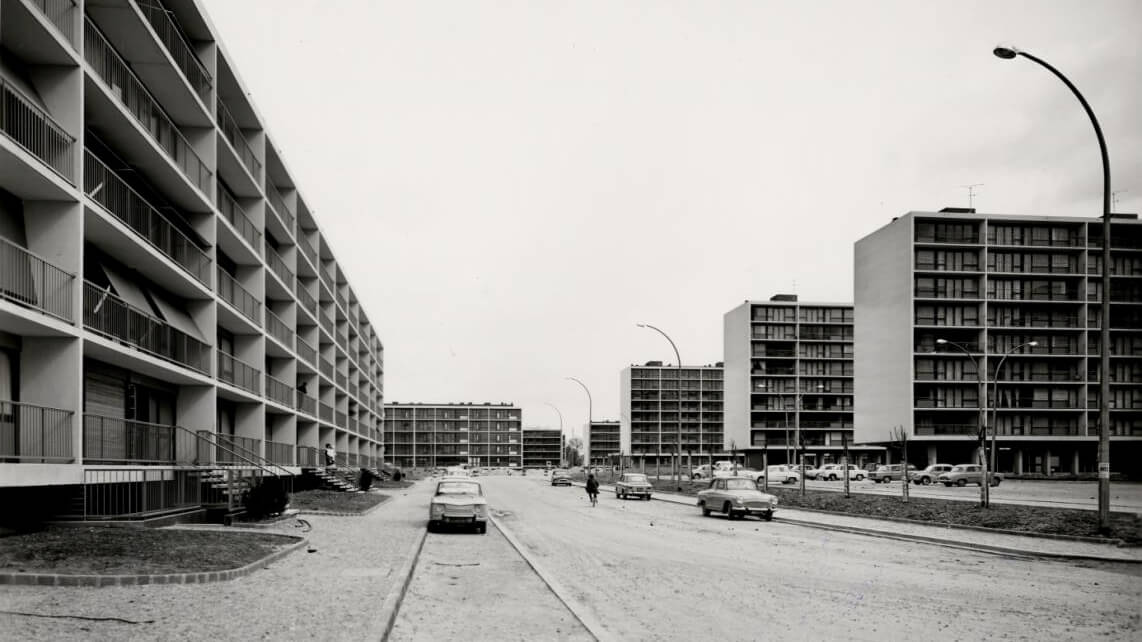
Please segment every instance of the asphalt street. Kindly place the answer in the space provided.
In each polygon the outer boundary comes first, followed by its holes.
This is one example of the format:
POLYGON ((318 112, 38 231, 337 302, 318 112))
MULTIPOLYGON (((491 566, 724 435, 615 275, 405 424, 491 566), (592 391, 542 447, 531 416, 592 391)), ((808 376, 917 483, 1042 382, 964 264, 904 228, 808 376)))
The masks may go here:
POLYGON ((587 620, 600 623, 607 638, 626 640, 771 639, 783 636, 837 635, 851 641, 938 637, 942 639, 1139 639, 1142 583, 1137 569, 1016 558, 820 530, 776 522, 702 517, 697 508, 667 503, 616 499, 613 494, 603 494, 597 507, 591 508, 581 487, 551 487, 545 478, 482 477, 494 513, 540 566, 562 586, 569 604, 587 620))

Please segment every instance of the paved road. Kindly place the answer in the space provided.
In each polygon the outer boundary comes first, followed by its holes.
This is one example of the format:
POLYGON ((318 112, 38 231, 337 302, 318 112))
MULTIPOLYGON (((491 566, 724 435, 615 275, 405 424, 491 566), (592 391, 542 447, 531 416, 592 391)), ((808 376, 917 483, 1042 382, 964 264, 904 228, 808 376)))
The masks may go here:
POLYGON ((763 639, 833 635, 846 640, 925 639, 1139 639, 1142 586, 1138 569, 1018 559, 818 530, 788 524, 701 517, 697 509, 660 502, 621 501, 603 494, 598 507, 590 507, 581 488, 551 488, 542 478, 492 477, 483 480, 496 514, 536 561, 563 585, 573 603, 591 620, 603 623, 605 637, 624 640, 763 639))

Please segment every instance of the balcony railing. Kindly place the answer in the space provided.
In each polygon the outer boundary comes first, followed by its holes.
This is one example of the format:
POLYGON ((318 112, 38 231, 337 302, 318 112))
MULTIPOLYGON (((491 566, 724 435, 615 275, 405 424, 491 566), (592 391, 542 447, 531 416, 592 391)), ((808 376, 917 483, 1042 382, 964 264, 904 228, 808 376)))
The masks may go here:
POLYGON ((332 423, 334 419, 334 411, 333 407, 323 402, 319 403, 319 418, 324 421, 332 423))
POLYGON ((265 444, 265 458, 273 463, 284 466, 290 466, 294 465, 294 455, 295 447, 291 444, 268 441, 265 444))
POLYGON ((75 0, 31 0, 31 4, 39 9, 60 32, 73 48, 75 44, 75 29, 73 17, 77 7, 75 0))
POLYGON ((205 374, 209 373, 210 346, 176 329, 146 312, 130 305, 106 289, 89 282, 84 282, 84 326, 92 331, 120 341, 134 348, 205 374))
POLYGON ((294 275, 292 271, 288 268, 284 260, 273 248, 267 245, 265 251, 267 263, 273 273, 286 285, 287 289, 293 289, 294 275))
POLYGON ((332 362, 324 357, 320 357, 319 362, 319 370, 327 379, 333 379, 334 375, 334 366, 332 362))
POLYGON ((346 389, 347 387, 347 375, 343 374, 342 372, 338 371, 335 376, 336 382, 341 388, 346 389))
POLYGON ((181 267, 202 284, 208 284, 211 261, 208 255, 194 244, 189 238, 99 159, 88 151, 85 155, 84 189, 88 196, 105 210, 135 232, 156 249, 181 267))
POLYGON ((323 278, 331 291, 335 291, 337 283, 335 266, 333 262, 328 262, 322 269, 323 278))
POLYGON ((333 334, 335 327, 333 316, 324 310, 320 310, 320 318, 322 322, 322 326, 328 333, 333 334))
POLYGON ((151 465, 172 464, 176 462, 176 426, 150 423, 91 414, 83 414, 83 459, 85 464, 132 464, 151 465))
POLYGON ((340 291, 335 291, 335 299, 337 303, 343 310, 347 312, 348 308, 346 300, 344 296, 340 291))
POLYGON ((312 265, 319 266, 319 262, 317 256, 317 249, 312 245, 308 239, 304 238, 303 234, 299 231, 298 240, 298 245, 302 252, 309 260, 312 265))
POLYGON ((314 447, 304 446, 296 446, 297 456, 297 465, 303 467, 318 467, 318 449, 314 447))
POLYGON ((316 314, 317 305, 316 301, 299 279, 295 283, 295 293, 301 306, 307 310, 310 314, 316 314))
POLYGON ((294 349, 294 333, 284 321, 280 319, 277 315, 267 308, 266 311, 266 328, 269 334, 289 349, 294 349))
POLYGON ((343 411, 337 410, 335 414, 336 418, 336 424, 338 427, 345 428, 347 427, 347 413, 343 411))
POLYGON ((241 161, 256 181, 260 180, 261 163, 257 158, 237 123, 220 98, 217 102, 217 109, 219 126, 223 134, 235 149, 241 161))
POLYGON ((316 399, 305 394, 300 391, 297 391, 297 408, 301 411, 312 416, 317 416, 317 403, 316 399))
POLYGON ((246 240, 259 256, 263 254, 261 234, 245 214, 243 210, 233 198, 220 186, 217 189, 217 196, 218 208, 223 215, 235 228, 241 237, 246 240))
POLYGON ((261 458, 261 440, 254 438, 231 435, 209 433, 208 431, 198 431, 202 434, 208 434, 215 443, 215 451, 214 464, 235 465, 247 464, 251 461, 256 461, 261 458))
POLYGON ((70 183, 74 184, 73 156, 75 145, 75 139, 56 123, 52 118, 24 96, 6 80, 0 77, 0 131, 26 151, 40 160, 70 183))
POLYGON ((267 182, 266 187, 267 196, 272 208, 277 214, 285 226, 291 236, 296 236, 295 227, 295 216, 286 206, 283 198, 274 185, 267 182))
POLYGON ((139 80, 90 19, 85 19, 84 43, 85 58, 91 67, 112 93, 189 180, 205 195, 209 195, 212 174, 182 134, 139 80))
POLYGON ((261 371, 231 355, 218 350, 218 379, 231 384, 255 394, 261 395, 260 387, 261 371))
POLYGON ((170 12, 157 0, 142 0, 135 3, 146 17, 166 49, 193 89, 205 104, 208 100, 212 82, 210 74, 196 56, 182 31, 174 20, 170 12))
POLYGON ((72 291, 75 276, 58 268, 8 240, 0 238, 0 298, 32 308, 73 324, 72 291))
POLYGON ((304 361, 314 366, 317 364, 317 351, 307 342, 300 337, 296 337, 296 351, 299 357, 304 361))
POLYGON ((275 378, 267 373, 265 376, 266 384, 266 396, 286 407, 293 408, 295 392, 293 388, 284 382, 275 378))
POLYGON ((244 316, 257 325, 261 325, 260 311, 261 307, 261 302, 251 294, 232 276, 220 267, 216 270, 218 274, 218 293, 221 298, 236 309, 244 316))
POLYGON ((74 461, 72 411, 4 400, 0 400, 0 463, 70 463, 74 461))
POLYGON ((917 425, 915 428, 915 434, 919 436, 946 435, 976 435, 978 432, 978 426, 974 424, 941 424, 937 425, 917 425))

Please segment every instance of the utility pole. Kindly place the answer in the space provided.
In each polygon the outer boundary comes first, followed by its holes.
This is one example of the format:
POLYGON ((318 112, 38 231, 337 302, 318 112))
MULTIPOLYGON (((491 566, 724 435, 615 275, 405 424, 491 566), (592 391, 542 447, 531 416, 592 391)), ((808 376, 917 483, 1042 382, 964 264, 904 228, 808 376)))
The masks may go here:
POLYGON ((974 209, 974 197, 975 193, 974 188, 985 185, 981 183, 976 183, 978 184, 961 185, 960 188, 967 188, 969 195, 969 208, 974 209))

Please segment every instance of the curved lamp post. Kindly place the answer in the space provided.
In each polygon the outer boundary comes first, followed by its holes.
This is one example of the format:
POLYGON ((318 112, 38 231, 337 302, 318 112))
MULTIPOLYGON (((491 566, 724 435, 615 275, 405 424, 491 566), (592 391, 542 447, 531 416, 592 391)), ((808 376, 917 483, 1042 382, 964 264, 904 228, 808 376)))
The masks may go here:
POLYGON ((991 434, 991 453, 990 468, 993 472, 997 472, 997 455, 996 438, 998 431, 997 415, 998 403, 998 378, 1003 364, 1007 357, 1026 346, 1035 347, 1038 345, 1038 341, 1028 341, 1012 348, 1003 354, 998 363, 994 371, 994 375, 992 379, 992 395, 991 400, 992 407, 991 434))
POLYGON ((585 469, 589 468, 590 464, 589 460, 590 450, 589 443, 591 426, 593 415, 593 403, 590 391, 584 383, 575 377, 566 377, 566 379, 573 381, 583 388, 587 395, 588 399, 588 420, 585 446, 584 461, 585 469))
POLYGON ((1089 118, 1096 134, 1101 156, 1103 177, 1102 273, 1101 318, 1100 336, 1101 346, 1100 360, 1099 435, 1097 456, 1099 489, 1098 498, 1098 514, 1099 530, 1105 534, 1109 532, 1109 495, 1110 465, 1109 460, 1110 408, 1110 297, 1111 179, 1108 152, 1104 136, 1097 119, 1089 104, 1073 83, 1054 67, 1038 57, 1010 46, 998 46, 992 51, 996 57, 1009 60, 1021 56, 1045 68, 1065 84, 1081 104, 1089 118))
MULTIPOLYGON (((948 345, 956 348, 965 354, 972 362, 976 370, 978 386, 977 438, 980 445, 981 480, 980 489, 980 507, 989 507, 989 481, 990 483, 987 450, 987 439, 985 419, 986 407, 985 361, 982 365, 971 352, 962 344, 939 338, 935 341, 939 345, 948 345)), ((904 482, 908 484, 907 471, 907 462, 904 461, 904 482)))
POLYGON ((669 342, 675 353, 678 372, 678 421, 676 429, 675 449, 674 458, 674 476, 676 484, 680 482, 680 470, 681 466, 680 455, 680 448, 682 417, 682 364, 679 353, 675 344, 669 336, 662 330, 652 325, 639 323, 636 327, 651 329, 659 333, 669 342))

